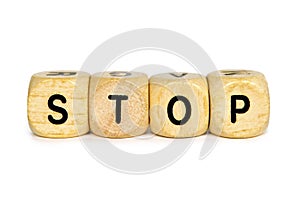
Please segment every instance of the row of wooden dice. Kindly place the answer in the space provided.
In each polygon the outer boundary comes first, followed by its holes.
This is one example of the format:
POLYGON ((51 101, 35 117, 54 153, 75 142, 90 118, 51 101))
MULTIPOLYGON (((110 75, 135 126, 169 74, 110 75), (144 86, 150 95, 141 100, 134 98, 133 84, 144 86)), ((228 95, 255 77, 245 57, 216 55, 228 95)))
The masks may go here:
POLYGON ((178 138, 200 136, 208 131, 214 134, 224 137, 235 138, 247 138, 257 136, 263 133, 268 126, 270 109, 268 86, 264 75, 256 71, 244 70, 223 70, 210 73, 206 78, 200 74, 188 73, 168 73, 155 75, 148 79, 147 75, 142 73, 117 71, 111 72, 103 72, 92 75, 84 72, 72 71, 41 72, 33 75, 31 79, 28 95, 28 120, 32 132, 42 137, 57 138, 65 138, 78 136, 91 132, 100 136, 112 138, 121 138, 137 136, 146 132, 150 123, 150 128, 153 133, 161 136, 178 138))

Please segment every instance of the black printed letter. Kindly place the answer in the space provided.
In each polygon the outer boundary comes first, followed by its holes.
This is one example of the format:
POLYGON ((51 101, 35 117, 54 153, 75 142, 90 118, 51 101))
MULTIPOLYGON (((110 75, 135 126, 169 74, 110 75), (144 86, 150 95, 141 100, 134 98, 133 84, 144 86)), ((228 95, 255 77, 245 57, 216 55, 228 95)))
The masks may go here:
POLYGON ((63 103, 66 103, 66 98, 63 96, 59 94, 53 94, 48 100, 48 107, 52 110, 62 114, 62 118, 57 120, 58 119, 54 119, 52 115, 48 115, 48 119, 52 124, 56 124, 57 125, 62 124, 66 122, 68 118, 68 114, 66 110, 63 108, 57 106, 53 104, 55 100, 59 100, 63 103))
POLYGON ((115 120, 118 125, 121 121, 121 101, 124 100, 128 100, 128 96, 124 95, 110 95, 109 94, 108 99, 112 100, 116 100, 116 111, 115 116, 116 116, 115 120))
POLYGON ((236 122, 236 114, 238 113, 240 114, 245 113, 249 110, 250 106, 250 102, 248 97, 243 95, 232 95, 231 98, 231 122, 234 123, 236 122), (244 103, 244 107, 242 108, 236 108, 236 101, 238 100, 242 100, 244 103))
POLYGON ((170 101, 167 108, 167 111, 169 119, 173 124, 178 125, 182 125, 186 123, 189 119, 191 115, 191 105, 189 101, 186 97, 182 96, 174 96, 170 101), (173 113, 173 108, 174 104, 178 101, 182 101, 184 104, 186 108, 185 116, 180 120, 175 119, 173 113))

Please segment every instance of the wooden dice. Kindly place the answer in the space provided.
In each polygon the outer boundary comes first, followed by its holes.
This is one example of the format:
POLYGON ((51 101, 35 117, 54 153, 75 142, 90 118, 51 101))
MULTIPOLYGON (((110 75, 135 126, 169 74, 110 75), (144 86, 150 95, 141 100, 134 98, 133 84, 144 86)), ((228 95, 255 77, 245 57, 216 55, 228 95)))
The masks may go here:
POLYGON ((90 84, 89 107, 89 116, 90 128, 93 133, 100 136, 112 138, 120 138, 131 137, 143 134, 147 129, 149 120, 148 113, 148 78, 146 74, 135 72, 120 72, 116 71, 114 72, 106 72, 94 74, 91 78, 90 84))
POLYGON ((247 70, 223 70, 211 73, 209 73, 208 78, 211 106, 210 113, 210 125, 209 129, 211 133, 224 137, 233 138, 247 138, 257 136, 263 133, 268 126, 270 109, 268 86, 266 81, 264 75, 258 72, 247 70))
POLYGON ((146 132, 150 121, 150 128, 153 133, 164 137, 181 138, 198 136, 204 134, 207 130, 216 135, 231 138, 247 138, 257 136, 263 133, 268 126, 270 111, 270 104, 268 86, 264 75, 258 72, 247 70, 221 70, 209 74, 206 78, 198 74, 186 73, 168 73, 152 76, 149 81, 147 75, 139 72, 127 72, 119 71, 98 73, 91 76, 84 72, 69 71, 45 72, 34 74, 31 79, 28 95, 28 119, 31 130, 39 136, 53 138, 64 138, 82 135, 90 131, 99 136, 111 138, 123 138, 137 136, 146 132))
POLYGON ((206 78, 198 74, 184 73, 167 73, 153 76, 150 80, 150 123, 151 131, 156 134, 161 136, 178 138, 198 136, 206 132, 208 127, 209 117, 209 101, 208 88, 206 78))
POLYGON ((28 117, 29 125, 33 133, 43 137, 58 138, 62 138, 73 137, 85 134, 89 131, 88 118, 88 96, 89 74, 82 72, 76 72, 59 71, 55 72, 42 72, 33 75, 30 82, 27 105, 28 109, 28 117))

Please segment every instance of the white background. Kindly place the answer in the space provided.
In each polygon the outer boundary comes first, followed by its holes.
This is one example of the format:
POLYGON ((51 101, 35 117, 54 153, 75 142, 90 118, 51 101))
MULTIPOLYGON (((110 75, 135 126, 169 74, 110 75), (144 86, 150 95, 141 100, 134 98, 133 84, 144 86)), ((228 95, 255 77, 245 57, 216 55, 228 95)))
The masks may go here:
POLYGON ((270 198, 300 199, 299 188, 300 171, 299 156, 300 151, 299 138, 299 72, 300 30, 299 26, 300 6, 296 0, 272 1, 255 0, 247 1, 234 0, 224 1, 164 1, 160 0, 142 1, 59 1, 53 0, 48 2, 36 1, 0 1, 0 40, 1 92, 0 185, 0 199, 149 199, 255 199, 270 198), (271 99, 271 118, 267 133, 257 138, 243 140, 221 139, 210 155, 203 160, 198 159, 202 143, 205 137, 198 137, 190 149, 178 162, 159 172, 143 175, 132 175, 119 173, 100 164, 85 151, 78 138, 65 140, 52 140, 40 138, 32 135, 27 124, 26 109, 27 90, 31 75, 40 71, 60 69, 79 69, 86 58, 97 46, 114 35, 134 29, 148 27, 169 29, 183 34, 194 40, 204 48, 219 69, 232 68, 241 68, 257 70, 265 74, 269 83, 271 99))

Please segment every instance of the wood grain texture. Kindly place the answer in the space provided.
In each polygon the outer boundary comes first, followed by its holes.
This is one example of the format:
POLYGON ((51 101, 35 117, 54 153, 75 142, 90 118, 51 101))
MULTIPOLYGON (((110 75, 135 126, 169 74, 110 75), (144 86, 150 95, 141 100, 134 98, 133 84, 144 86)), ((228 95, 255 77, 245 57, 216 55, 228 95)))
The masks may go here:
POLYGON ((64 138, 73 137, 85 134, 89 131, 88 118, 88 96, 89 74, 84 72, 77 72, 57 71, 55 72, 43 72, 34 74, 31 78, 28 94, 27 109, 29 125, 33 133, 43 137, 54 138, 64 138), (54 124, 49 121, 48 116, 51 115, 54 119, 58 119, 62 118, 62 114, 58 112, 51 110, 48 105, 49 98, 55 94, 63 95, 66 99, 66 103, 63 103, 59 100, 55 100, 53 104, 66 110, 68 114, 67 120, 62 124, 54 124))
MULTIPOLYGON (((256 71, 244 70, 222 70, 220 71, 213 72, 208 75, 208 78, 211 105, 210 118, 210 125, 209 129, 211 133, 224 137, 233 138, 247 138, 257 136, 263 133, 268 126, 270 111, 270 104, 268 86, 264 75, 256 71), (231 99, 232 95, 243 95, 247 96, 250 102, 250 106, 247 112, 239 114, 236 114, 236 122, 232 124, 231 117, 231 99)), ((243 108, 245 105, 244 101, 238 100, 236 106, 238 108, 243 108)))
MULTIPOLYGON (((166 73, 157 75, 150 77, 150 123, 151 131, 156 134, 162 136, 167 137, 180 138, 197 136, 205 133, 208 129, 209 113, 209 101, 208 88, 206 78, 198 74, 186 73, 166 73), (177 95, 184 96, 189 100, 191 107, 191 116, 185 124, 177 125, 171 122, 168 116, 167 108, 172 98, 177 95)), ((186 112, 186 108, 185 104, 178 100, 173 107, 173 114, 175 118, 179 120, 185 117, 186 112)))
POLYGON ((137 136, 143 134, 147 129, 149 121, 148 112, 148 78, 146 74, 135 72, 120 72, 116 71, 114 72, 106 72, 94 74, 91 78, 90 85, 89 112, 89 119, 91 131, 95 134, 99 136, 113 138, 123 138, 137 136), (120 122, 116 123, 116 100, 109 99, 109 95, 125 95, 129 99, 121 101, 120 122))

